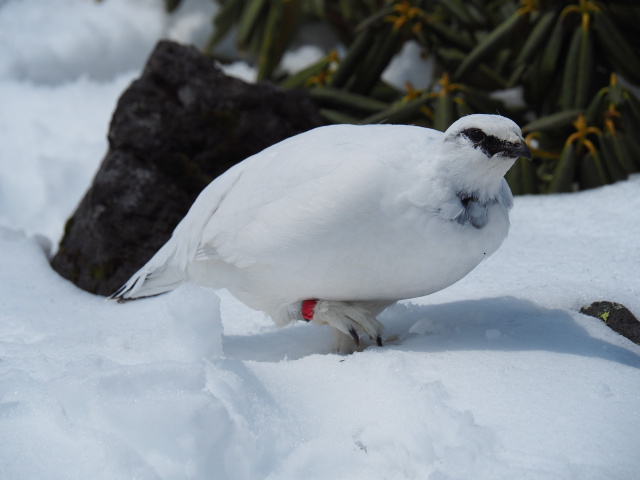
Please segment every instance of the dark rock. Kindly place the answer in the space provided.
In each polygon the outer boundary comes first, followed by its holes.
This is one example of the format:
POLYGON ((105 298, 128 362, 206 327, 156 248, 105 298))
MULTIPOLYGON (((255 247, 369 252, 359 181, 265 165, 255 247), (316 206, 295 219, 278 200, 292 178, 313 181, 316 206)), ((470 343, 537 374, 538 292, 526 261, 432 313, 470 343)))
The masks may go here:
POLYGON ((112 119, 108 136, 110 148, 90 188, 67 225, 57 253, 51 263, 55 270, 85 290, 106 296, 116 290, 166 242, 201 190, 214 178, 238 162, 286 138, 323 124, 316 109, 307 96, 300 92, 282 91, 268 84, 252 85, 224 75, 214 62, 194 48, 164 41, 158 44, 140 77, 122 94, 112 119))
POLYGON ((593 302, 589 307, 582 307, 579 312, 600 319, 613 330, 634 342, 640 344, 640 321, 624 306, 620 304, 607 301, 593 302))

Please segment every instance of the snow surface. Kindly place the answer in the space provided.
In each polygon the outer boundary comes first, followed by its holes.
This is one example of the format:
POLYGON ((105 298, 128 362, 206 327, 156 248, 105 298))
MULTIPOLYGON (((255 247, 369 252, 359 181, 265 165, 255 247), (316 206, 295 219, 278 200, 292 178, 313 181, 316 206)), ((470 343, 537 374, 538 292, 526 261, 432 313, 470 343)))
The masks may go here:
POLYGON ((0 203, 0 479, 372 479, 636 479, 640 468, 640 347, 608 329, 601 321, 577 313, 578 306, 603 299, 621 302, 640 315, 640 221, 640 175, 619 184, 577 194, 516 198, 510 235, 499 251, 458 284, 439 293, 393 306, 381 316, 390 340, 384 348, 372 347, 350 356, 330 354, 331 334, 325 329, 305 324, 279 329, 223 292, 214 293, 188 284, 162 297, 119 305, 79 290, 50 270, 47 257, 105 153, 108 123, 118 95, 136 75, 156 39, 163 36, 199 42, 209 21, 198 1, 189 1, 177 17, 165 17, 161 1, 4 0, 0 6, 0 203))

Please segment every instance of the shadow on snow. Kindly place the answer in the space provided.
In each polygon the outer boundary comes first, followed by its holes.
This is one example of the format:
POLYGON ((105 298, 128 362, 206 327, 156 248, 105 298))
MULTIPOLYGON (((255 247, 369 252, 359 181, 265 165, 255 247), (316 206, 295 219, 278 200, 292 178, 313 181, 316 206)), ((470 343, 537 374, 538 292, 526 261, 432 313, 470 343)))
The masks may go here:
MULTIPOLYGON (((640 355, 627 348, 601 338, 594 337, 567 311, 543 308, 527 300, 510 297, 496 297, 478 300, 471 300, 431 305, 417 305, 406 302, 395 304, 382 313, 379 318, 385 324, 387 337, 396 337, 383 349, 399 349, 405 351, 437 352, 462 350, 497 351, 545 351, 606 359, 640 369, 640 355)), ((223 337, 223 347, 227 357, 242 360, 267 361, 292 360, 315 354, 326 354, 331 352, 332 335, 327 327, 318 327, 300 322, 294 326, 246 336, 233 335, 223 337)), ((601 322, 596 319, 584 317, 586 322, 601 322)), ((374 350, 379 347, 369 346, 368 351, 374 350)))

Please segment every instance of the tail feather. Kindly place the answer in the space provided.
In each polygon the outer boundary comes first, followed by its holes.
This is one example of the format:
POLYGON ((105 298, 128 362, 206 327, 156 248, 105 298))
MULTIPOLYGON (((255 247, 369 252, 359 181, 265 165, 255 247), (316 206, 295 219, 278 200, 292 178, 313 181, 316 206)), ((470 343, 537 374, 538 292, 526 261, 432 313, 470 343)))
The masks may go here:
POLYGON ((108 298, 110 300, 115 300, 121 303, 131 300, 154 296, 171 291, 178 287, 184 280, 183 276, 175 267, 173 272, 168 272, 167 269, 161 272, 156 271, 149 274, 142 271, 137 272, 134 276, 108 298))
POLYGON ((121 303, 131 300, 158 295, 172 290, 176 288, 185 280, 184 270, 173 264, 173 253, 172 242, 168 242, 156 254, 121 287, 107 298, 121 303))

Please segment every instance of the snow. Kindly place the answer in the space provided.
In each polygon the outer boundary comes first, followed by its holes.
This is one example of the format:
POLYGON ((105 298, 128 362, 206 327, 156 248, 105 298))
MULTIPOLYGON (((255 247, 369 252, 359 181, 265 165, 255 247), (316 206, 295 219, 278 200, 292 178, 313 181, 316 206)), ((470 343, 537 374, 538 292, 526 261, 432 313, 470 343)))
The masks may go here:
POLYGON ((90 2, 77 0, 0 2, 0 139, 0 479, 298 479, 428 478, 433 479, 634 479, 640 466, 640 347, 608 329, 600 320, 576 313, 579 306, 602 299, 621 302, 640 315, 639 243, 640 175, 614 185, 577 194, 515 198, 511 233, 502 248, 461 282, 435 295, 396 304, 381 315, 390 339, 383 348, 372 347, 347 357, 330 353, 331 335, 326 329, 305 324, 279 329, 226 294, 186 285, 165 296, 119 305, 81 291, 52 271, 48 263, 50 244, 59 240, 64 223, 83 194, 105 151, 108 122, 118 96, 136 75, 156 39, 165 35, 198 41, 204 28, 195 2, 187 2, 181 17, 165 17, 160 0, 90 2))
POLYGON ((424 89, 428 87, 432 80, 433 68, 433 63, 432 59, 424 59, 422 50, 418 43, 414 41, 410 41, 405 43, 400 54, 395 56, 392 60, 388 68, 383 73, 382 78, 387 82, 401 90, 405 90, 407 80, 415 89, 424 89))

